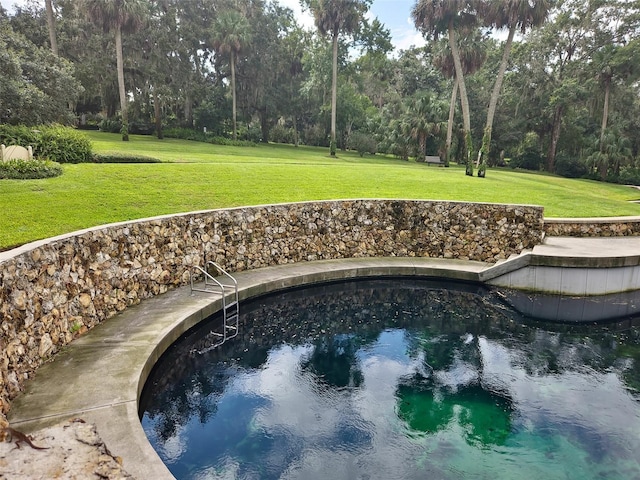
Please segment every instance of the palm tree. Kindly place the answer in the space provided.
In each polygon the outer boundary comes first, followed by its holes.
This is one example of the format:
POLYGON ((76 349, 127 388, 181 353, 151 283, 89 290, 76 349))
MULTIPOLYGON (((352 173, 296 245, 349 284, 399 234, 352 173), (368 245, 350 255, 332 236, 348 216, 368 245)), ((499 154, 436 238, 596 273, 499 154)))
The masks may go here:
POLYGON ((601 135, 594 143, 592 153, 587 159, 587 163, 591 165, 593 169, 597 170, 602 180, 605 181, 610 170, 614 176, 619 175, 621 165, 628 162, 633 158, 630 140, 624 136, 616 129, 611 130, 607 129, 606 133, 601 135))
POLYGON ((89 20, 96 25, 103 28, 104 33, 114 30, 115 36, 118 85, 119 89, 122 123, 122 141, 128 141, 128 105, 124 77, 124 67, 122 41, 122 32, 131 33, 136 31, 142 26, 146 16, 148 3, 143 0, 84 0, 84 9, 89 20))
POLYGON ((442 104, 433 100, 432 96, 426 95, 416 100, 409 109, 410 114, 410 119, 409 123, 411 127, 410 133, 412 138, 418 142, 418 150, 415 161, 424 162, 426 153, 427 141, 430 137, 440 137, 443 125, 442 119, 444 116, 444 109, 442 104))
MULTIPOLYGON (((447 42, 440 41, 436 45, 432 61, 434 65, 442 72, 445 77, 453 79, 453 87, 451 97, 445 146, 444 159, 445 165, 448 166, 451 155, 450 151, 452 141, 455 110, 459 85, 455 72, 454 60, 447 42)), ((479 31, 474 31, 473 33, 460 38, 459 43, 459 48, 464 75, 471 75, 481 68, 486 59, 487 53, 484 42, 484 38, 479 31)))
POLYGON ((337 97, 337 77, 338 43, 340 33, 352 34, 358 27, 361 20, 368 9, 370 0, 307 0, 306 2, 313 14, 316 27, 322 35, 330 35, 332 40, 333 54, 331 117, 331 144, 330 151, 332 156, 336 156, 336 119, 337 97))
POLYGON ((477 23, 476 9, 473 0, 418 0, 412 11, 412 15, 416 27, 427 37, 437 40, 441 34, 447 33, 454 63, 455 70, 460 92, 463 118, 463 125, 465 133, 465 152, 466 174, 473 176, 473 165, 470 154, 472 149, 471 126, 469 106, 463 69, 457 39, 458 32, 471 30, 477 23))
POLYGON ((640 43, 636 38, 625 45, 616 45, 612 38, 609 44, 607 43, 598 50, 592 54, 592 61, 597 70, 597 77, 599 86, 604 90, 603 106, 603 110, 600 134, 600 144, 603 145, 605 133, 608 127, 608 119, 610 111, 610 99, 615 80, 628 80, 626 79, 637 77, 638 47, 640 43))
POLYGON ((236 65, 237 55, 251 42, 250 26, 245 16, 238 11, 234 10, 228 10, 221 13, 218 17, 213 27, 213 47, 218 53, 230 55, 232 103, 233 139, 237 139, 237 111, 236 88, 236 65))
POLYGON ((299 147, 299 138, 297 121, 300 107, 299 97, 297 93, 300 89, 300 78, 303 72, 303 58, 305 47, 308 43, 305 39, 305 34, 304 30, 296 25, 293 29, 283 40, 285 56, 285 60, 289 66, 289 73, 290 79, 289 90, 290 100, 288 103, 288 108, 290 112, 292 120, 294 133, 294 146, 299 147))
POLYGON ((478 154, 478 177, 484 177, 486 170, 486 160, 489 154, 494 117, 514 37, 518 29, 522 35, 529 29, 542 25, 546 20, 554 0, 495 0, 487 2, 481 2, 479 6, 481 10, 480 14, 488 25, 499 29, 508 28, 508 36, 504 47, 503 54, 489 104, 481 148, 478 154))

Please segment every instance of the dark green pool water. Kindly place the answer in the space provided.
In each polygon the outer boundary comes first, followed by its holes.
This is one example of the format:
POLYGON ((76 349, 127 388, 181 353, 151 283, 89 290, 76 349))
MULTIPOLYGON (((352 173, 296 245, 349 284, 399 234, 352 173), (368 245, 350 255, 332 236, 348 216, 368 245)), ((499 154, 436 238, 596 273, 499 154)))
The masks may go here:
POLYGON ((473 286, 412 279, 361 281, 293 291, 242 304, 241 334, 216 349, 208 349, 214 340, 208 333, 217 328, 217 317, 180 340, 165 354, 150 377, 142 397, 140 415, 147 437, 177 479, 588 479, 640 479, 640 321, 629 319, 604 325, 572 326, 536 323, 512 311, 488 290, 473 286))

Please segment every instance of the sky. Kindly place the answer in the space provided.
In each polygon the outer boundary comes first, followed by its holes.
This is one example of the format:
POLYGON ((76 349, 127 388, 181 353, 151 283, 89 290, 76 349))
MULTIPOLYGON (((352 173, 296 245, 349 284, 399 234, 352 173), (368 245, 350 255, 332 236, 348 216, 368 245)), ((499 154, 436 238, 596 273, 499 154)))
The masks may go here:
MULTIPOLYGON (((393 43, 397 50, 406 49, 413 45, 420 46, 424 44, 424 40, 415 28, 410 18, 410 12, 416 0, 373 0, 369 14, 371 19, 376 17, 390 30, 393 43)), ((313 28, 313 21, 308 12, 303 12, 300 6, 299 0, 279 0, 279 3, 292 9, 295 13, 299 23, 309 28, 313 28)), ((24 4, 26 0, 0 0, 1 5, 11 11, 13 4, 24 4)))
MULTIPOLYGON (((411 46, 420 46, 424 45, 424 39, 416 29, 411 18, 411 9, 417 0, 373 0, 369 13, 370 20, 377 17, 391 33, 393 43, 397 50, 407 49, 411 46)), ((299 23, 309 28, 313 28, 313 20, 308 12, 303 12, 300 6, 299 0, 279 0, 279 3, 292 9, 295 13, 299 23)))

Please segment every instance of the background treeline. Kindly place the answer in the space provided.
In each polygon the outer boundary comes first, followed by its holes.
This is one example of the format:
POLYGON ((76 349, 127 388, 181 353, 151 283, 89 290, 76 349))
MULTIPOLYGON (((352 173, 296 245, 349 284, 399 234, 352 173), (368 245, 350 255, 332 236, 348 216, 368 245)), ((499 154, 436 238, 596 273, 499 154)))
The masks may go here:
POLYGON ((362 154, 379 152, 422 161, 427 154, 462 163, 473 162, 555 172, 565 176, 594 178, 625 183, 640 183, 640 83, 640 2, 623 0, 454 0, 418 1, 411 14, 427 41, 426 46, 395 52, 383 19, 366 20, 370 0, 301 0, 314 15, 318 29, 304 30, 290 11, 272 0, 34 0, 10 13, 0 8, 0 123, 29 126, 56 123, 115 132, 149 134, 206 140, 213 143, 268 142, 329 146, 332 138, 331 112, 335 108, 335 142, 338 149, 356 149, 362 154), (503 57, 507 63, 496 101, 491 101, 503 57), (337 40, 338 82, 332 83, 333 39, 337 40), (449 29, 452 33, 462 70, 456 68, 449 29), (336 103, 332 107, 332 88, 336 87, 336 103), (496 113, 487 115, 494 102, 496 113))

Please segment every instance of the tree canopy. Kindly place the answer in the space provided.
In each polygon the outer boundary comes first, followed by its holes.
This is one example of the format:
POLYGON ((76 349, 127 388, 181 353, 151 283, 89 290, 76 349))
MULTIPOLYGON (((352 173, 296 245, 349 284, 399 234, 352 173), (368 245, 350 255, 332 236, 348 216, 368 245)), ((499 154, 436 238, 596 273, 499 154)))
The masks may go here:
POLYGON ((406 159, 439 154, 445 161, 464 163, 472 175, 474 159, 482 176, 488 167, 507 164, 523 168, 537 168, 564 174, 637 183, 640 176, 640 102, 638 77, 640 4, 623 0, 585 2, 578 0, 417 0, 412 11, 415 26, 425 39, 426 45, 395 51, 384 18, 373 18, 368 11, 373 0, 300 0, 315 21, 314 28, 303 29, 291 10, 271 0, 33 0, 9 13, 0 8, 0 122, 33 125, 58 122, 115 132, 181 136, 200 134, 256 142, 274 141, 330 147, 331 154, 354 145, 406 159))

